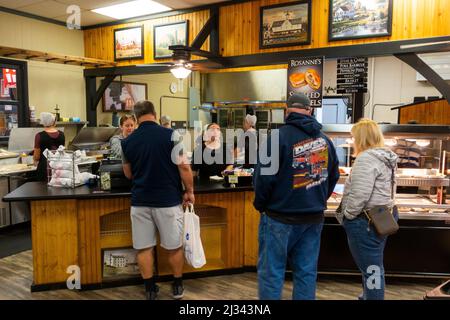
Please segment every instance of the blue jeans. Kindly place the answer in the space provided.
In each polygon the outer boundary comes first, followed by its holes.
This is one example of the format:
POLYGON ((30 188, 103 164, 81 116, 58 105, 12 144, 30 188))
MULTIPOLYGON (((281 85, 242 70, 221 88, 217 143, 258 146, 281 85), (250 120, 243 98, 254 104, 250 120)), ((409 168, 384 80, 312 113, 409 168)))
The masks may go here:
POLYGON ((259 229, 259 240, 258 275, 258 288, 259 298, 263 300, 281 300, 287 261, 289 261, 293 275, 293 291, 292 298, 295 300, 315 300, 317 272, 317 264, 320 247, 320 240, 323 223, 317 224, 306 224, 292 225, 279 222, 269 217, 265 214, 261 214, 259 229))
POLYGON ((349 248, 355 262, 362 274, 363 292, 359 298, 363 300, 383 300, 385 291, 385 275, 383 261, 383 257, 387 236, 378 236, 372 223, 369 228, 368 220, 361 216, 352 220, 344 219, 343 225, 346 232, 349 248))

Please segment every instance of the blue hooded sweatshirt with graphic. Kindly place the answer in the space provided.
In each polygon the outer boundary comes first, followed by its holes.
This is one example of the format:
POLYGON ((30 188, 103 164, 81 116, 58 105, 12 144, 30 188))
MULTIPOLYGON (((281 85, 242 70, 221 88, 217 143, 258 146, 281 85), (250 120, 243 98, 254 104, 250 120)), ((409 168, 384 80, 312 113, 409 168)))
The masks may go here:
POLYGON ((260 212, 272 212, 284 215, 304 215, 323 214, 328 199, 331 195, 339 178, 339 163, 334 146, 330 139, 321 132, 322 126, 314 117, 297 113, 290 113, 286 120, 286 124, 279 129, 279 143, 276 142, 276 134, 272 133, 261 147, 263 152, 270 156, 272 153, 276 154, 276 149, 278 145, 278 153, 279 168, 277 172, 267 172, 272 163, 258 156, 258 163, 255 169, 254 178, 255 197, 254 206, 260 212))

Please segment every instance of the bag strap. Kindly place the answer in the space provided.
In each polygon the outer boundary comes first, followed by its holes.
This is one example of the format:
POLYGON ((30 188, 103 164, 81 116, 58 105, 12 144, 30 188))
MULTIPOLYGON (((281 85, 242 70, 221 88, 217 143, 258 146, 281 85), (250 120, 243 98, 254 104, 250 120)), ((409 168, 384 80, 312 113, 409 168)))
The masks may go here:
POLYGON ((394 200, 394 196, 395 180, 395 167, 390 165, 386 163, 385 163, 388 168, 391 169, 391 180, 390 178, 391 186, 391 200, 394 200))
POLYGON ((186 207, 184 211, 184 213, 193 213, 194 211, 194 207, 192 203, 189 203, 186 207))

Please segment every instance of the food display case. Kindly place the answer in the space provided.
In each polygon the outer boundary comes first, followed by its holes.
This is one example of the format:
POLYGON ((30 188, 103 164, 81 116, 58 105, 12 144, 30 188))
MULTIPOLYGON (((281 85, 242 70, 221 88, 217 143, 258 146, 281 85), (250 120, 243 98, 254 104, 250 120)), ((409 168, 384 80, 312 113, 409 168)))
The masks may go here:
MULTIPOLYGON (((385 251, 385 268, 387 274, 404 275, 437 276, 450 276, 450 196, 447 196, 450 183, 449 169, 450 137, 450 126, 422 125, 402 125, 380 124, 386 143, 399 157, 398 168, 396 175, 396 204, 399 208, 399 232, 388 239, 385 251)), ((341 201, 343 185, 348 177, 354 158, 350 131, 352 125, 324 125, 323 130, 334 142, 339 157, 341 177, 333 195, 329 200, 323 236, 323 249, 319 263, 319 270, 333 272, 337 271, 354 272, 356 267, 348 250, 347 240, 344 231, 335 218, 335 211, 341 201), (346 251, 338 250, 338 246, 344 246, 346 251)))

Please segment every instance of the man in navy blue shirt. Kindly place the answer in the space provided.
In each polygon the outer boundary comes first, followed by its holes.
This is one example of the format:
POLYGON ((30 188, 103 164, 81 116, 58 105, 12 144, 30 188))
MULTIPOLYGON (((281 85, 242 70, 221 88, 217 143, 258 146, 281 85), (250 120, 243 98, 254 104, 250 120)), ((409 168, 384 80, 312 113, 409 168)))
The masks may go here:
POLYGON ((131 212, 133 247, 138 250, 137 259, 141 274, 143 278, 148 299, 156 299, 159 288, 156 284, 153 276, 154 258, 154 248, 158 242, 156 233, 158 230, 162 248, 169 251, 169 263, 173 269, 174 281, 172 286, 174 299, 179 299, 183 297, 182 271, 184 262, 184 253, 182 247, 184 213, 182 205, 195 202, 192 171, 189 164, 181 152, 172 157, 173 150, 176 142, 172 141, 173 130, 160 126, 156 121, 156 113, 153 104, 148 101, 140 101, 134 105, 134 113, 138 122, 139 126, 131 135, 122 141, 123 163, 123 169, 126 177, 132 180, 131 212), (183 193, 182 182, 185 189, 183 193))
POLYGON ((277 171, 271 172, 267 170, 273 164, 259 159, 255 170, 254 179, 255 194, 254 207, 261 212, 259 231, 258 285, 260 299, 281 299, 286 267, 288 260, 293 272, 293 299, 315 299, 317 267, 320 245, 320 240, 327 200, 331 195, 339 178, 339 164, 333 143, 321 131, 322 127, 312 115, 309 98, 302 94, 295 94, 288 99, 286 124, 277 132, 272 132, 262 150, 266 150, 279 165, 277 171))

